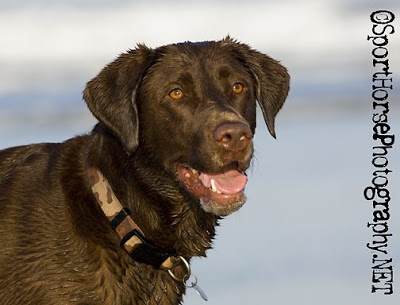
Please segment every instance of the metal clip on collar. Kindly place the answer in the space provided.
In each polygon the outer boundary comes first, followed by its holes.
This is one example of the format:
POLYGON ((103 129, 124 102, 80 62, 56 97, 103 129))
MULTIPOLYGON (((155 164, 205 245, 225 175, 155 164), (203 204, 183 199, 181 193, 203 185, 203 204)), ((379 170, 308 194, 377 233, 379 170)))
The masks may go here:
POLYGON ((177 259, 176 263, 170 268, 167 270, 169 274, 175 281, 182 282, 185 284, 188 279, 190 278, 191 274, 191 269, 189 264, 185 258, 181 256, 178 256, 177 259), (184 265, 182 266, 186 269, 185 270, 183 277, 181 278, 175 275, 172 270, 178 265, 184 265))
POLYGON ((196 276, 194 275, 193 274, 194 282, 193 280, 189 286, 185 283, 190 279, 191 275, 191 269, 189 264, 185 258, 181 256, 178 256, 177 259, 171 267, 167 269, 168 272, 171 277, 175 280, 179 282, 183 282, 184 285, 188 288, 192 288, 196 290, 196 291, 201 297, 204 301, 208 301, 208 298, 206 294, 197 284, 198 280, 196 276), (185 269, 184 275, 181 278, 175 275, 172 270, 173 269, 179 265, 183 265, 185 269))

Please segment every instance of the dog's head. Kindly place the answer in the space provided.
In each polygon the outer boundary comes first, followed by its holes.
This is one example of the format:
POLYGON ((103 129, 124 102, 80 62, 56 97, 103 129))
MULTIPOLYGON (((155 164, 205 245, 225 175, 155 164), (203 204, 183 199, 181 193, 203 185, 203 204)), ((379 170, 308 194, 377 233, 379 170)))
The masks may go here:
POLYGON ((113 62, 104 68, 87 86, 84 92, 84 98, 95 117, 116 136, 129 155, 140 149, 166 170, 176 174, 177 181, 185 186, 185 190, 202 205, 204 210, 220 216, 227 215, 241 207, 246 199, 243 192, 247 179, 245 172, 249 166, 253 151, 252 140, 256 125, 256 99, 259 104, 271 135, 275 137, 274 120, 285 100, 289 89, 289 76, 285 68, 271 58, 252 49, 246 45, 236 42, 228 37, 222 41, 195 43, 190 42, 164 46, 153 50, 141 45, 135 49, 121 55, 113 62))

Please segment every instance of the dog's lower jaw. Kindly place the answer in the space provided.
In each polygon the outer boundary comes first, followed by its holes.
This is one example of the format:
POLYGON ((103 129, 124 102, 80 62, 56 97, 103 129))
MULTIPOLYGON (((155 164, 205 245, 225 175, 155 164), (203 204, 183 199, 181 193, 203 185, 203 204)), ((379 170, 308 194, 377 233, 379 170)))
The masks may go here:
POLYGON ((200 204, 202 208, 205 212, 211 213, 217 216, 227 216, 237 211, 243 206, 246 201, 246 197, 242 191, 241 193, 237 195, 237 198, 235 202, 228 205, 221 204, 217 202, 204 198, 200 198, 200 204))

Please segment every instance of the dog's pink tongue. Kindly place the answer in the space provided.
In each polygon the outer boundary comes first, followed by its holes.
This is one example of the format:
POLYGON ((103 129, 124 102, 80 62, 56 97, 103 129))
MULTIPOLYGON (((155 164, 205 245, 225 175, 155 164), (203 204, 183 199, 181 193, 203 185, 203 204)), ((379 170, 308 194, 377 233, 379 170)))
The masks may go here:
POLYGON ((206 174, 202 173, 199 177, 205 187, 210 188, 211 186, 211 180, 214 180, 214 185, 217 190, 221 193, 226 194, 235 194, 240 192, 244 189, 247 182, 247 176, 243 174, 236 170, 230 170, 220 174, 206 174))

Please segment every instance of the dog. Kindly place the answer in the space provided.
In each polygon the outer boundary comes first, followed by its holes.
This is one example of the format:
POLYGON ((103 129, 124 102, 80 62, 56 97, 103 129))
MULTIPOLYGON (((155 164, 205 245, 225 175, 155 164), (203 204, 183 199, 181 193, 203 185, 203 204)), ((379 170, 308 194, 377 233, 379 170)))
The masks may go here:
POLYGON ((247 180, 246 171, 251 164, 256 123, 256 100, 261 110, 269 131, 275 138, 275 117, 286 99, 289 88, 289 73, 279 62, 227 36, 220 41, 186 42, 151 49, 142 44, 120 55, 87 84, 82 97, 98 122, 90 134, 75 137, 62 143, 44 143, 4 149, 0 153, 0 304, 33 304, 37 305, 98 304, 180 304, 186 289, 185 282, 190 276, 189 262, 192 257, 205 256, 213 241, 216 226, 222 218, 238 210, 245 202, 244 190, 247 180))

